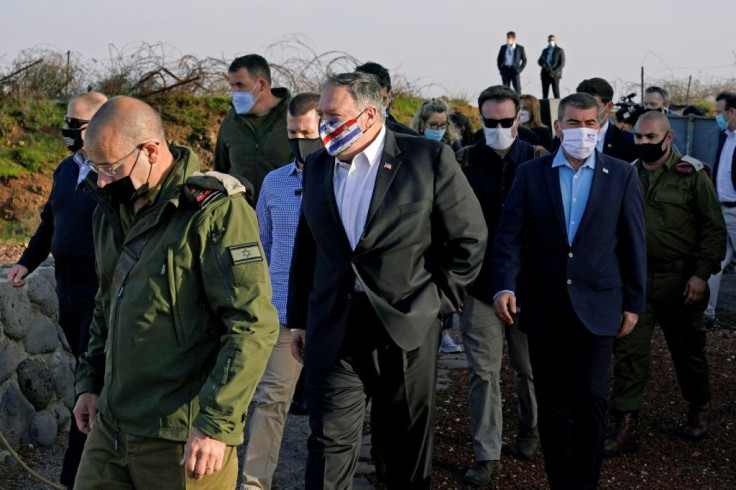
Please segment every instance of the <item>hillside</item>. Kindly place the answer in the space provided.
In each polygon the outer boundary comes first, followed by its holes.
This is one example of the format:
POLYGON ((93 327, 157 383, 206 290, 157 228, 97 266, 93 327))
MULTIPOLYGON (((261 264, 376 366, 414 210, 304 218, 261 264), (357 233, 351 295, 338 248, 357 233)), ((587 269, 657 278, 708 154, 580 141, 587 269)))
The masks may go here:
MULTIPOLYGON (((0 107, 0 242, 25 242, 37 226, 39 212, 50 192, 53 172, 57 164, 69 154, 61 140, 60 129, 66 109, 65 102, 27 97, 7 100, 0 107)), ((205 167, 211 165, 217 134, 221 120, 230 108, 230 96, 167 95, 147 100, 161 113, 170 141, 192 147, 205 167)), ((401 122, 408 123, 423 99, 414 97, 396 98, 392 112, 401 122)), ((451 110, 459 110, 471 116, 478 125, 477 112, 464 101, 452 100, 450 104, 451 110)))

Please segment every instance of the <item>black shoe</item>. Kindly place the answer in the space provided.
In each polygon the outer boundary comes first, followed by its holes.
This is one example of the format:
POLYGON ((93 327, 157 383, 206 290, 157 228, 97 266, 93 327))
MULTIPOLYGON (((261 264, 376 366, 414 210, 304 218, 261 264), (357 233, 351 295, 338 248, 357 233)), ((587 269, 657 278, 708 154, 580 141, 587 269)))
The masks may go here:
POLYGON ((498 475, 502 468, 502 463, 498 460, 489 460, 476 462, 474 466, 467 471, 464 476, 464 481, 473 485, 480 486, 485 486, 490 484, 494 476, 498 475))
POLYGON ((521 459, 527 460, 531 459, 539 448, 539 438, 538 429, 535 427, 531 429, 521 430, 517 436, 516 442, 515 453, 516 456, 521 459))

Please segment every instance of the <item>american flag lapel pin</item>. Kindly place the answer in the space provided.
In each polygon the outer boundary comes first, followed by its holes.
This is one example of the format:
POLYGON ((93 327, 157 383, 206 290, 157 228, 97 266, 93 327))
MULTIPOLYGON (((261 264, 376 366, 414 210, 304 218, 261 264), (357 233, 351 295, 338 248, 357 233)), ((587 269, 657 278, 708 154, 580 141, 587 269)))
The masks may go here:
POLYGON ((392 165, 389 163, 384 163, 383 166, 383 168, 390 171, 392 169, 392 165))
POLYGON ((602 169, 603 173, 608 174, 609 172, 610 171, 606 168, 604 168, 602 169))

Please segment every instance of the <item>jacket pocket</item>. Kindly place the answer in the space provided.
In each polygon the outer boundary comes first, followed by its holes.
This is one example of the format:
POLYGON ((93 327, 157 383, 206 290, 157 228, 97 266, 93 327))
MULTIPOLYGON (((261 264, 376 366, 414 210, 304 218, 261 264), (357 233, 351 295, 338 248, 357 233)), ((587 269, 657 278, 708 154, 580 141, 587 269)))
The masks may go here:
POLYGON ((399 205, 400 212, 402 215, 412 213, 419 211, 426 210, 431 208, 432 202, 431 198, 427 198, 419 201, 401 205, 399 205))
POLYGON ((599 278, 595 283, 595 289, 602 290, 618 288, 622 286, 622 281, 620 277, 614 276, 599 278))

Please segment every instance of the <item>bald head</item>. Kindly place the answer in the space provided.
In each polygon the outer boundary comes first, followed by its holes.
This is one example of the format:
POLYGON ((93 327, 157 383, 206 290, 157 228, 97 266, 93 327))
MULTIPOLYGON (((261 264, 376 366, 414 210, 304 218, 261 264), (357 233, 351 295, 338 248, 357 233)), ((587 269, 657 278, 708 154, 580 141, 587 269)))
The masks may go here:
POLYGON ((659 111, 648 111, 641 115, 640 115, 635 126, 635 132, 642 124, 646 123, 649 126, 656 128, 657 132, 665 133, 671 129, 669 121, 666 115, 659 111))
POLYGON ((89 143, 96 143, 101 139, 113 139, 116 146, 131 147, 152 139, 165 144, 165 134, 163 124, 160 116, 151 106, 135 98, 124 96, 119 96, 111 99, 102 105, 91 120, 87 129, 87 139, 89 143))

